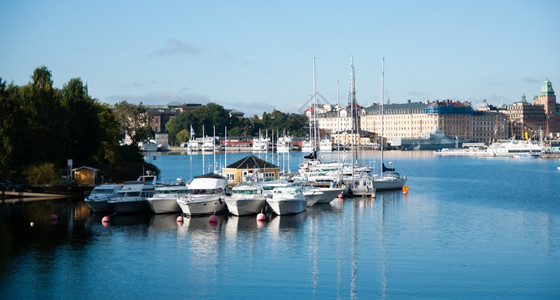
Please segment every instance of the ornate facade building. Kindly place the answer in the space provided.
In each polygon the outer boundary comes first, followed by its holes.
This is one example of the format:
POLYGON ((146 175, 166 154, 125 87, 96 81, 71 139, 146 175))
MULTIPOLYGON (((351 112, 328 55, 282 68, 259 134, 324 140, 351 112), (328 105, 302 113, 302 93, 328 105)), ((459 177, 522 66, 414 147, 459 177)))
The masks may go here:
POLYGON ((546 118, 546 127, 543 127, 543 129, 547 135, 560 133, 560 113, 559 108, 556 102, 556 98, 551 82, 547 79, 544 83, 541 89, 539 96, 534 99, 533 103, 537 105, 543 105, 546 118))
POLYGON ((546 126, 546 118, 544 106, 540 104, 531 104, 526 101, 525 95, 523 95, 521 101, 512 104, 514 105, 508 106, 505 112, 508 115, 509 119, 510 136, 520 139, 524 139, 527 137, 538 135, 540 130, 545 130, 546 126))

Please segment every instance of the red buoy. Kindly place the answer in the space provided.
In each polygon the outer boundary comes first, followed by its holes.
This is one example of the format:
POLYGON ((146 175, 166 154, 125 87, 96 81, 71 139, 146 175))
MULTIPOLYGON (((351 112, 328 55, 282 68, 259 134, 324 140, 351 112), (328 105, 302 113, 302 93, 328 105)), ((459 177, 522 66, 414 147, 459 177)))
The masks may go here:
POLYGON ((184 219, 183 221, 183 216, 181 215, 179 215, 176 220, 177 223, 183 223, 184 219))
POLYGON ((265 221, 266 219, 266 215, 262 213, 259 213, 257 216, 257 221, 265 221))
POLYGON ((102 223, 108 223, 110 220, 109 216, 104 216, 102 219, 102 223))
POLYGON ((213 224, 217 223, 218 219, 216 215, 211 215, 209 219, 209 221, 212 225, 213 224))
POLYGON ((338 197, 339 198, 343 198, 343 194, 342 193, 338 194, 337 198, 338 197))

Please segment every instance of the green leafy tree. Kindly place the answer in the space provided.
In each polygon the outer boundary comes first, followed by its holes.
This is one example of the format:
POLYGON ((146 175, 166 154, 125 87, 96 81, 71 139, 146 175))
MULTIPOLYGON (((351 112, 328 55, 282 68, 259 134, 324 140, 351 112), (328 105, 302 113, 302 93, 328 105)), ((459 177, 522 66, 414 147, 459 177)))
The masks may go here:
POLYGON ((99 104, 87 94, 87 89, 79 78, 75 78, 70 80, 62 89, 62 103, 66 113, 65 121, 66 143, 70 157, 72 157, 78 165, 89 165, 94 163, 94 157, 98 152, 101 145, 103 134, 99 114, 101 108, 99 104))
POLYGON ((151 129, 149 125, 149 121, 146 107, 141 103, 137 105, 129 103, 125 100, 114 105, 114 111, 115 117, 122 131, 131 138, 133 144, 135 145, 139 142, 151 137, 151 129))
POLYGON ((189 130, 185 129, 183 129, 176 134, 176 139, 178 143, 183 143, 188 141, 190 137, 190 133, 189 130))

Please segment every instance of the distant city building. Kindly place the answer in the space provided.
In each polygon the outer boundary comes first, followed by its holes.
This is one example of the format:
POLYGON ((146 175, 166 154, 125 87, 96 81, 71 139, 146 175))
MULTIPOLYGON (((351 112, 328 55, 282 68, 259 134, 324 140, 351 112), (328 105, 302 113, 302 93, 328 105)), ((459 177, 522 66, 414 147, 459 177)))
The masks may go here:
POLYGON ((546 118, 546 125, 543 129, 546 135, 554 134, 560 132, 560 109, 556 102, 556 98, 551 82, 547 79, 544 83, 541 89, 539 96, 534 99, 533 103, 537 105, 543 105, 546 118))
POLYGON ((504 112, 504 113, 508 115, 509 121, 510 136, 519 139, 525 139, 526 135, 530 137, 538 134, 539 130, 545 130, 546 126, 546 117, 544 109, 544 105, 528 103, 524 94, 523 93, 521 100, 508 107, 504 112))

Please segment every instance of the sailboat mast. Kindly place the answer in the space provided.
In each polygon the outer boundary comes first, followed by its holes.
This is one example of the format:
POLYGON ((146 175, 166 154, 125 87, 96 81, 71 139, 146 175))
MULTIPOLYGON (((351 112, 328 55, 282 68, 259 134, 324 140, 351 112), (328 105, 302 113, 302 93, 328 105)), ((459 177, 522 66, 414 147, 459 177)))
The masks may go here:
POLYGON ((313 148, 315 154, 317 150, 317 126, 316 122, 317 100, 316 79, 315 58, 314 56, 313 61, 313 108, 314 106, 313 113, 313 127, 314 131, 313 142, 313 148))
POLYGON ((381 164, 380 169, 381 167, 380 177, 383 173, 383 160, 384 140, 384 136, 383 138, 384 132, 384 58, 382 58, 382 69, 381 90, 381 100, 382 98, 381 105, 381 155, 381 164))

